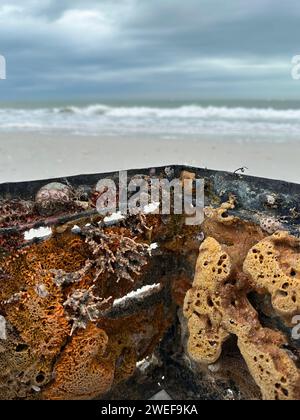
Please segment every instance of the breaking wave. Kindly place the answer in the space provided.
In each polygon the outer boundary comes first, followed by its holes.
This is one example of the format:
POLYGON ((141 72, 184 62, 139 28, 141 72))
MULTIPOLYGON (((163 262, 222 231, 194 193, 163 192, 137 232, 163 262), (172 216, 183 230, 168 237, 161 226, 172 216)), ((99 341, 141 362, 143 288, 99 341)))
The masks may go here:
POLYGON ((300 109, 279 110, 271 108, 259 108, 227 107, 188 105, 171 108, 139 106, 133 106, 121 107, 99 104, 86 106, 72 106, 34 109, 18 109, 14 108, 0 109, 0 131, 37 131, 41 132, 60 131, 78 134, 90 134, 95 135, 102 134, 117 135, 139 133, 171 135, 206 134, 216 134, 231 135, 240 134, 252 136, 263 135, 290 135, 300 135, 300 109))
POLYGON ((214 106, 205 107, 189 105, 176 108, 135 107, 111 107, 103 105, 93 105, 85 107, 76 107, 54 108, 54 113, 72 113, 76 115, 92 116, 103 115, 122 118, 143 117, 170 118, 197 118, 208 119, 213 118, 220 119, 267 120, 283 120, 285 121, 296 120, 300 121, 300 110, 276 110, 272 108, 263 109, 257 108, 244 108, 212 107, 214 106))

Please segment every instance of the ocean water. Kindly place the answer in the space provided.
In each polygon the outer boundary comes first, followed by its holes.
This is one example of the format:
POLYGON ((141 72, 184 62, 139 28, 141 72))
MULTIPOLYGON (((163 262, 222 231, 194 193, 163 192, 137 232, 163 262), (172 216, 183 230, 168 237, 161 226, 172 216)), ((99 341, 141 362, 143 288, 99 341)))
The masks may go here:
POLYGON ((241 103, 229 102, 157 103, 151 103, 86 103, 35 105, 1 105, 0 110, 0 132, 10 132, 69 133, 73 135, 89 135, 96 136, 100 135, 113 136, 138 135, 146 134, 170 138, 181 138, 187 136, 203 136, 207 135, 254 140, 264 138, 271 141, 300 140, 300 103, 292 102, 247 102, 241 103))

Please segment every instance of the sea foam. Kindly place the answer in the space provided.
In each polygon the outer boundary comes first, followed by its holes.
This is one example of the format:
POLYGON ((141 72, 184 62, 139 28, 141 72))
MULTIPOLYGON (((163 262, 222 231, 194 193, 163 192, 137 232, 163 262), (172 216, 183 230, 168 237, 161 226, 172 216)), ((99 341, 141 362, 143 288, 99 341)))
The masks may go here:
POLYGON ((122 106, 110 106, 102 104, 85 106, 72 106, 30 109, 0 108, 0 132, 14 131, 63 132, 82 135, 122 135, 140 133, 176 136, 210 134, 215 135, 272 136, 295 136, 300 138, 300 109, 279 110, 271 108, 259 108, 227 107, 189 105, 174 107, 122 106))

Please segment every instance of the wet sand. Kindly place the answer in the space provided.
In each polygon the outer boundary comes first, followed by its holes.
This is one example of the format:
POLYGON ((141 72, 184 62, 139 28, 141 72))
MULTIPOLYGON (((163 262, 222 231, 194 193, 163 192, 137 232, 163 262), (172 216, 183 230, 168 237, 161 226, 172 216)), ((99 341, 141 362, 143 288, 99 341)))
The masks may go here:
POLYGON ((219 170, 233 171, 241 167, 249 167, 245 174, 300 183, 299 157, 300 153, 300 142, 291 142, 270 144, 260 141, 243 143, 235 140, 223 140, 215 138, 185 138, 171 139, 137 135, 129 137, 101 137, 30 133, 22 133, 0 134, 0 183, 21 181, 93 173, 100 173, 117 170, 176 164, 185 164, 219 170))

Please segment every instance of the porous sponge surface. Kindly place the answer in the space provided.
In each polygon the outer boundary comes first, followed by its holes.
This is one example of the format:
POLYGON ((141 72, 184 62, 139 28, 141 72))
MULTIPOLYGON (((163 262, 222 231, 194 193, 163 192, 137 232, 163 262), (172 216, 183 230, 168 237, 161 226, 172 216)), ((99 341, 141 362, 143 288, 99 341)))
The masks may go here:
POLYGON ((57 362, 54 369, 55 381, 45 392, 43 396, 47 399, 56 400, 73 400, 75 395, 77 399, 92 399, 106 392, 111 388, 114 378, 114 371, 115 367, 113 361, 106 361, 101 359, 106 350, 108 342, 108 337, 105 332, 94 325, 90 324, 86 331, 81 330, 74 336, 57 362))
POLYGON ((31 244, 2 258, 0 273, 1 286, 0 291, 0 313, 5 322, 5 337, 0 339, 0 399, 41 399, 62 400, 93 399, 109 391, 113 385, 127 379, 134 373, 138 361, 150 356, 162 337, 168 325, 164 308, 157 304, 146 310, 141 310, 131 317, 118 320, 105 320, 101 318, 102 303, 107 310, 112 306, 114 299, 132 290, 143 273, 150 258, 146 246, 137 243, 128 229, 109 229, 101 234, 101 239, 106 240, 106 249, 98 238, 99 232, 96 226, 93 233, 91 228, 86 236, 78 236, 68 231, 54 235, 45 241, 31 244), (110 253, 112 270, 102 270, 106 263, 101 261, 110 253), (124 275, 126 267, 132 268, 130 277, 124 275), (115 252, 122 257, 115 263, 115 252))
POLYGON ((297 253, 298 241, 286 233, 279 233, 269 238, 263 239, 250 249, 248 254, 241 253, 245 258, 244 267, 245 273, 241 268, 244 262, 237 259, 235 251, 230 255, 229 251, 230 247, 222 245, 215 239, 209 236, 201 245, 196 267, 196 271, 193 286, 186 295, 184 306, 184 314, 188 322, 189 337, 187 348, 188 353, 196 362, 208 365, 217 361, 221 355, 224 342, 232 335, 236 336, 238 340, 238 346, 252 376, 259 387, 264 399, 296 400, 300 398, 300 378, 299 371, 289 354, 284 350, 284 346, 288 344, 286 337, 282 333, 262 327, 257 313, 248 300, 248 293, 254 290, 272 293, 275 310, 284 315, 293 313, 298 308, 290 304, 283 304, 282 300, 275 299, 278 288, 283 286, 282 282, 289 283, 292 296, 298 293, 300 286, 287 273, 291 270, 290 262, 297 269, 300 257, 297 253), (285 250, 281 255, 281 261, 275 250, 276 246, 285 250), (273 284, 274 274, 281 280, 273 284), (263 255, 265 264, 261 264, 259 255, 263 255), (287 250, 291 250, 291 256, 287 250))
POLYGON ((263 240, 251 249, 244 263, 244 270, 249 276, 255 289, 264 292, 268 292, 272 298, 272 305, 279 315, 286 317, 290 317, 300 313, 300 251, 300 243, 299 239, 291 236, 286 232, 277 232, 277 233, 263 240))

